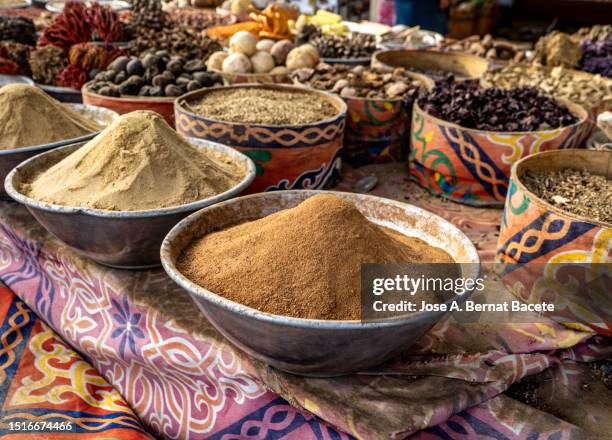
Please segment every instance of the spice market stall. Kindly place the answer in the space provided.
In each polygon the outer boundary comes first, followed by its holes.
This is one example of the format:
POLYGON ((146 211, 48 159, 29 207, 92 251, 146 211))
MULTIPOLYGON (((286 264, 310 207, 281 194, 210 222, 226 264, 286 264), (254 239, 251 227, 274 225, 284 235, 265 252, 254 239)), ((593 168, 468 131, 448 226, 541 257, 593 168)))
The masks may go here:
POLYGON ((347 23, 341 16, 324 11, 302 16, 291 4, 232 0, 215 10, 136 0, 126 12, 102 4, 69 3, 45 20, 0 16, 0 70, 13 84, 0 86, 0 174, 6 198, 0 201, 0 437, 229 439, 530 438, 597 438, 612 432, 609 401, 612 322, 608 281, 612 244, 612 151, 585 149, 592 131, 608 143, 605 121, 612 97, 601 59, 608 55, 604 27, 568 35, 552 34, 536 45, 535 53, 492 37, 444 40, 424 31, 432 43, 425 51, 402 48, 418 28, 367 34, 368 23, 347 23), (364 287, 371 262, 390 270, 431 264, 449 280, 486 280, 484 293, 472 286, 441 293, 430 288, 421 309, 370 317, 364 287), (448 305, 482 301, 519 305, 501 315, 482 313, 477 319, 448 313, 448 305), (69 86, 84 105, 62 103, 47 94, 56 86, 69 86), (558 306, 552 313, 535 310, 547 301, 558 306), (24 75, 44 84, 23 83, 24 75), (399 49, 382 50, 398 40, 399 49))

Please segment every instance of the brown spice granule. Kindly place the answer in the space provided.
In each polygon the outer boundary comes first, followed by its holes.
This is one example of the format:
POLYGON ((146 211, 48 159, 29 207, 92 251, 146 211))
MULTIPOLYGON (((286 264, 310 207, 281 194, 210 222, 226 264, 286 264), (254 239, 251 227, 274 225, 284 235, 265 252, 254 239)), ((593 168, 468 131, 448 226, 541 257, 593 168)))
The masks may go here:
POLYGON ((612 180, 602 176, 592 174, 585 170, 564 169, 559 171, 527 171, 520 179, 530 191, 547 202, 567 212, 601 222, 612 223, 612 180))
POLYGON ((249 88, 240 88, 233 90, 225 90, 213 91, 205 95, 201 101, 186 103, 186 107, 191 111, 207 118, 228 122, 251 124, 280 125, 300 125, 311 124, 331 118, 339 113, 333 105, 315 94, 306 92, 249 88))
POLYGON ((281 211, 260 219, 208 234, 194 241, 181 255, 177 264, 178 270, 195 283, 228 299, 271 314, 313 319, 340 320, 360 319, 360 271, 362 263, 453 263, 452 258, 445 252, 417 238, 402 236, 384 229, 368 220, 349 202, 332 195, 318 195, 303 202, 297 207, 281 211))

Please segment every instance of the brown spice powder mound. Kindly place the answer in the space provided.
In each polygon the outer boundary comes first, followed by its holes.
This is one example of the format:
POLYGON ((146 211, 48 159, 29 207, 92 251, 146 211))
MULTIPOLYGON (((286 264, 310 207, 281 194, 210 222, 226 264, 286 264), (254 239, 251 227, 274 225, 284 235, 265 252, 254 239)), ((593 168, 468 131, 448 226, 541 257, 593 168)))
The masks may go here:
POLYGON ((360 318, 360 271, 362 263, 413 263, 424 262, 453 263, 452 258, 442 250, 431 246, 419 239, 406 237, 397 238, 397 233, 388 233, 362 215, 354 205, 333 195, 318 195, 305 201, 295 208, 284 210, 258 220, 241 224, 221 231, 208 234, 194 241, 180 256, 177 266, 178 270, 195 283, 231 300, 268 313, 302 318, 334 320, 352 320, 360 318))
POLYGON ((298 125, 311 124, 331 118, 340 112, 330 103, 312 93, 294 91, 246 88, 239 88, 234 90, 219 90, 208 93, 198 102, 185 103, 186 108, 195 113, 214 120, 229 122, 250 124, 281 125, 298 125))
POLYGON ((585 170, 564 169, 559 171, 528 171, 521 179, 527 188, 539 197, 551 204, 567 212, 601 222, 612 223, 612 181, 604 176, 591 174, 585 170))
POLYGON ((122 116, 92 140, 47 170, 34 177, 21 191, 35 199, 60 205, 122 211, 135 211, 164 208, 186 204, 222 193, 236 185, 245 175, 245 168, 225 155, 208 151, 202 152, 192 146, 171 128, 159 114, 149 111, 137 111, 122 116))
POLYGON ((10 84, 0 88, 0 150, 40 145, 75 138, 103 129, 99 124, 71 110, 45 93, 37 87, 23 84, 10 84))

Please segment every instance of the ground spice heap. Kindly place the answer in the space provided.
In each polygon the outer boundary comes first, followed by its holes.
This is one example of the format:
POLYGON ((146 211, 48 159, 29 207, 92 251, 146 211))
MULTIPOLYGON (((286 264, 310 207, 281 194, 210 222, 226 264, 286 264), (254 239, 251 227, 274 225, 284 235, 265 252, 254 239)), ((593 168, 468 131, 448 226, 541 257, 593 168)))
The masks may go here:
POLYGON ((612 180, 602 176, 592 174, 584 170, 565 169, 558 171, 528 171, 521 179, 527 188, 539 197, 551 204, 567 212, 601 222, 612 223, 612 180))
POLYGON ((49 96, 37 87, 20 84, 12 84, 0 87, 0 150, 4 150, 50 143, 79 137, 103 129, 100 125, 71 110, 49 96))
POLYGON ((96 137, 85 145, 33 179, 22 191, 35 199, 60 205, 122 211, 134 211, 163 208, 182 205, 222 193, 234 186, 244 177, 245 169, 225 155, 208 151, 204 153, 196 149, 169 127, 163 118, 156 113, 148 111, 137 111, 122 116, 96 137))
POLYGON ((301 318, 335 320, 360 319, 360 269, 362 263, 409 263, 428 262, 453 263, 451 256, 417 238, 409 238, 376 225, 363 216, 353 204, 331 195, 319 195, 305 201, 295 208, 281 211, 267 217, 206 235, 194 241, 180 257, 177 266, 180 272, 199 285, 231 300, 268 313, 301 318))
POLYGON ((254 124, 277 125, 301 125, 314 123, 328 119, 338 114, 338 110, 330 103, 314 94, 296 91, 249 88, 240 88, 233 90, 221 90, 208 93, 199 102, 191 102, 183 104, 191 111, 208 118, 228 122, 254 124))

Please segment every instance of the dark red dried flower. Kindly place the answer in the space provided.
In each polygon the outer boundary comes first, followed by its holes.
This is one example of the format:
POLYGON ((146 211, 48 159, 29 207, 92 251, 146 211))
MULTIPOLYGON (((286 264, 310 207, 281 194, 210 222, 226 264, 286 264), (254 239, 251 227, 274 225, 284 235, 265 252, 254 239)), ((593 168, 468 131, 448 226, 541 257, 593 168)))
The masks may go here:
POLYGON ((123 26, 118 17, 109 7, 96 4, 90 7, 81 2, 70 1, 66 3, 63 11, 53 21, 48 27, 43 30, 38 41, 38 47, 49 45, 55 45, 67 52, 74 44, 89 42, 96 38, 100 38, 106 43, 122 40, 123 36, 123 26))
POLYGON ((87 73, 81 68, 73 65, 69 65, 60 70, 57 76, 55 81, 57 85, 63 87, 67 87, 75 89, 80 89, 87 81, 88 77, 87 73))

